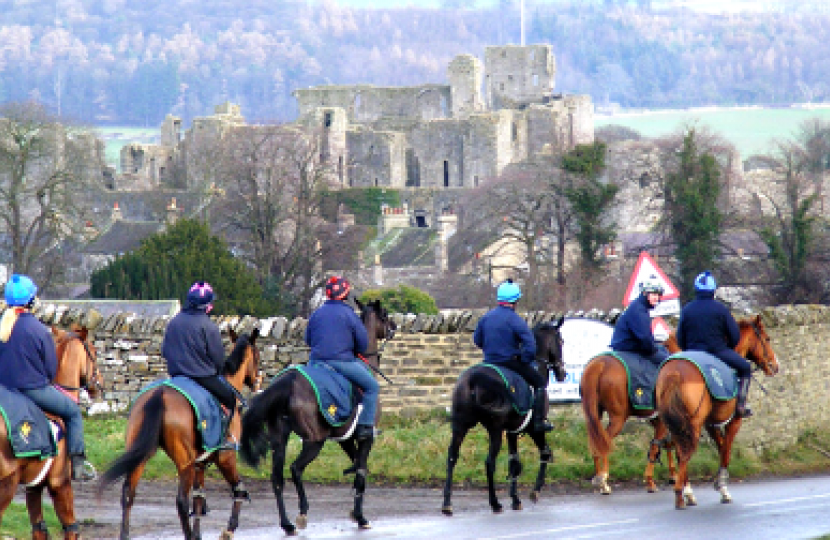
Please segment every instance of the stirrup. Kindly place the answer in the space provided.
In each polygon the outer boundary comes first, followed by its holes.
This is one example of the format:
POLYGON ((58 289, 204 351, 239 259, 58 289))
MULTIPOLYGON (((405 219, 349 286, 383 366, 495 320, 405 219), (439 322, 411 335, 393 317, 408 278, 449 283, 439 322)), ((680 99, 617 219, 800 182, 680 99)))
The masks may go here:
POLYGON ((71 480, 83 482, 92 481, 97 478, 97 473, 93 465, 84 458, 82 457, 74 457, 70 459, 71 473, 71 480))

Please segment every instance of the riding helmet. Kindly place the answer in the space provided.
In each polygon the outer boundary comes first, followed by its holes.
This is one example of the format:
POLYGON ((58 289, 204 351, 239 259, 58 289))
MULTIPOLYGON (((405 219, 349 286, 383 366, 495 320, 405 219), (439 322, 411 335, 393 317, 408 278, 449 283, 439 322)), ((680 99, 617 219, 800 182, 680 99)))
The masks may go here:
POLYGON ((13 274, 10 280, 6 284, 4 294, 7 305, 12 306, 26 306, 34 299, 37 293, 37 288, 33 281, 27 276, 19 274, 13 274))
POLYGON ((515 303, 521 298, 522 294, 519 285, 513 282, 512 279, 509 279, 498 286, 497 293, 497 301, 500 302, 515 303))
POLYGON ((709 271, 704 271, 697 276, 695 280, 695 290, 698 291, 711 292, 715 291, 717 286, 714 278, 709 271))
POLYGON ((327 298, 331 300, 345 300, 350 291, 350 283, 344 278, 337 276, 333 276, 327 281, 325 290, 327 298))
POLYGON ((657 277, 652 275, 644 281, 641 285, 641 292, 645 294, 652 293, 656 293, 662 296, 664 292, 663 286, 657 278, 657 277))
POLYGON ((187 304, 197 308, 206 308, 212 305, 215 297, 212 287, 209 283, 202 281, 198 281, 193 284, 187 295, 187 304))

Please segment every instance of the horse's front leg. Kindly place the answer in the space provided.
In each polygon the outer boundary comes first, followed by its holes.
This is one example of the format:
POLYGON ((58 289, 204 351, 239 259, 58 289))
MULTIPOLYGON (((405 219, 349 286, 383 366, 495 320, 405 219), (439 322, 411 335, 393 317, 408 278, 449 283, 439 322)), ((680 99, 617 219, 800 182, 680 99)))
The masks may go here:
POLYGON ((518 452, 518 435, 515 433, 507 433, 508 451, 508 461, 509 497, 511 497, 511 508, 514 510, 521 510, 522 506, 521 501, 518 496, 518 480, 522 470, 522 464, 518 452))
POLYGON ((459 456, 460 447, 469 429, 467 426, 457 427, 453 421, 452 436, 448 451, 445 486, 444 489, 444 499, 442 509, 443 514, 449 516, 453 516, 453 510, 451 502, 451 494, 454 469, 457 463, 459 456))
POLYGON ((271 426, 272 440, 272 463, 271 482, 277 504, 280 517, 280 525, 287 535, 291 536, 296 535, 296 528, 288 519, 284 501, 284 486, 285 482, 283 473, 285 461, 287 443, 291 432, 286 419, 281 418, 274 421, 271 426))
POLYGON ((307 518, 309 507, 307 498, 302 480, 302 476, 305 469, 319 454, 325 443, 325 440, 316 442, 312 442, 304 440, 300 454, 290 467, 290 472, 298 494, 300 512, 296 519, 297 527, 303 530, 307 525, 307 518))
POLYGON ((540 453, 540 464, 533 490, 530 495, 531 501, 535 503, 538 502, 540 492, 545 483, 547 465, 553 462, 553 455, 551 450, 546 441, 546 436, 545 432, 540 431, 536 431, 530 434, 540 453))
POLYGON ((27 488, 25 492, 26 500, 26 505, 32 529, 32 540, 45 540, 49 537, 47 528, 42 509, 42 493, 43 489, 42 485, 37 487, 27 488))
MULTIPOLYGON (((16 471, 0 481, 0 524, 2 524, 3 516, 6 510, 11 503, 14 497, 19 482, 20 470, 15 465, 16 471)), ((0 460, 4 459, 1 455, 0 460)), ((1 464, 6 466, 6 463, 1 464)))
POLYGON ((485 461, 485 469, 487 478, 488 486, 489 503, 494 513, 500 513, 503 509, 497 498, 494 480, 497 456, 499 454, 502 442, 502 431, 500 428, 488 427, 489 443, 488 455, 485 461))
POLYGON ((742 422, 742 418, 733 418, 727 425, 723 434, 716 428, 707 426, 707 430, 715 442, 718 448, 720 461, 720 466, 714 482, 714 489, 720 493, 722 503, 727 504, 732 502, 732 497, 728 490, 728 483, 729 477, 728 468, 731 457, 731 446, 742 422))
POLYGON ((239 524, 239 516, 241 509, 242 503, 246 501, 250 502, 250 497, 242 481, 238 471, 236 453, 231 451, 223 451, 217 457, 215 461, 218 469, 231 487, 232 491, 233 504, 227 528, 220 534, 220 540, 231 540, 239 524))
MULTIPOLYGON (((48 490, 53 501, 53 506, 57 516, 62 525, 64 533, 64 540, 76 540, 80 538, 80 527, 76 520, 74 509, 74 497, 70 479, 68 475, 60 479, 56 485, 48 483, 48 490)), ((36 497, 39 502, 41 498, 39 491, 36 497)), ((27 503, 29 495, 27 490, 27 503)))
POLYGON ((360 529, 368 529, 372 527, 370 523, 363 514, 363 498, 365 493, 366 483, 366 478, 368 474, 368 457, 373 444, 373 439, 365 439, 359 441, 357 446, 356 463, 357 468, 353 485, 354 497, 354 507, 350 517, 356 521, 360 529))

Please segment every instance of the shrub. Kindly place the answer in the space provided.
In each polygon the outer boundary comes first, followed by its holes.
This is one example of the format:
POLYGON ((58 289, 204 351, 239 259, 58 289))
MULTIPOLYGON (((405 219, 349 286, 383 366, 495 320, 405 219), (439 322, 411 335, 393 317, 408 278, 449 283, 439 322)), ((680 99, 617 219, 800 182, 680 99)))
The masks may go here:
POLYGON ((377 289, 366 290, 360 297, 361 302, 367 303, 379 299, 381 300, 383 306, 391 312, 408 313, 438 314, 438 309, 434 299, 427 293, 417 288, 401 284, 397 288, 377 289))

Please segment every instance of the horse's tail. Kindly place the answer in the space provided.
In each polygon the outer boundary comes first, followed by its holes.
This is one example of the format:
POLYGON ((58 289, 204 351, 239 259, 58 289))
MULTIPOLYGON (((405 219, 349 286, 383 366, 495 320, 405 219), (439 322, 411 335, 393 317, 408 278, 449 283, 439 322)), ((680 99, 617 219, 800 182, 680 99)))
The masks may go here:
POLYGON ((666 425, 677 448, 678 453, 684 455, 690 455, 694 448, 695 443, 691 423, 691 418, 682 397, 681 376, 677 371, 672 370, 666 374, 658 400, 658 410, 660 418, 666 425))
POLYGON ((263 391, 252 399, 249 407, 242 419, 242 432, 239 452, 243 460, 254 468, 258 466, 260 459, 266 455, 269 446, 265 430, 265 423, 270 419, 278 419, 288 414, 292 386, 296 376, 295 372, 291 371, 278 378, 263 391))
POLYGON ((597 456, 609 454, 612 448, 612 442, 601 422, 599 403, 600 390, 599 385, 600 378, 604 370, 604 363, 600 361, 594 361, 587 365, 581 377, 580 384, 581 403, 586 422, 589 445, 592 455, 597 456))
POLYGON ((117 458, 102 476, 98 488, 99 497, 104 490, 123 476, 131 474, 136 468, 152 456, 158 447, 162 430, 164 410, 163 387, 155 389, 140 410, 143 415, 139 428, 131 444, 121 456, 117 458))
POLYGON ((495 415, 505 415, 509 413, 512 407, 507 391, 503 382, 480 371, 474 371, 470 376, 468 383, 469 384, 471 400, 474 406, 495 415))

